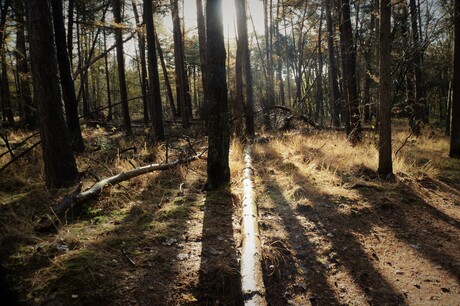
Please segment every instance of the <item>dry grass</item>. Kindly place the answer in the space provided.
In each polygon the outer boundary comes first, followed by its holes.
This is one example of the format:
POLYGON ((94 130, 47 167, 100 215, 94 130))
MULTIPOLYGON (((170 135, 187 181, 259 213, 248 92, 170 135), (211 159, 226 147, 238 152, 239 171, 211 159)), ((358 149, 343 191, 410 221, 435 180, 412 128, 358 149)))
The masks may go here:
MULTIPOLYGON (((34 232, 34 227, 43 215, 50 213, 49 206, 60 199, 72 189, 50 190, 45 187, 42 175, 41 148, 37 148, 9 168, 0 180, 0 230, 1 260, 9 258, 7 268, 17 272, 15 280, 24 284, 16 290, 22 291, 26 287, 30 294, 22 297, 24 302, 37 305, 45 303, 47 298, 55 302, 72 300, 71 296, 82 296, 75 292, 77 288, 84 289, 97 300, 96 296, 112 296, 111 292, 99 292, 92 290, 97 285, 108 282, 106 288, 117 288, 121 286, 113 284, 129 266, 120 250, 144 243, 162 243, 170 237, 182 235, 190 217, 201 209, 203 202, 198 196, 205 179, 204 160, 198 161, 169 170, 147 174, 105 189, 99 199, 88 203, 68 213, 64 221, 65 225, 56 235, 40 236, 34 232), (59 287, 58 293, 53 293, 59 287)), ((95 182, 95 177, 90 172, 102 178, 146 164, 166 162, 166 145, 151 146, 142 138, 127 138, 120 132, 100 127, 84 129, 83 133, 87 149, 84 153, 76 156, 79 172, 87 172, 81 179, 85 190, 95 182), (137 149, 124 150, 133 147, 137 149)), ((168 162, 182 158, 192 153, 186 140, 178 139, 170 142, 168 150, 168 162)), ((21 139, 28 135, 16 134, 9 139, 21 139)), ((10 159, 6 154, 0 160, 3 165, 10 159)), ((113 293, 114 300, 118 293, 113 293)))
MULTIPOLYGON (((36 147, 34 151, 7 170, 0 180, 0 246, 9 246, 0 253, 1 258, 9 258, 8 268, 22 272, 16 279, 31 291, 25 302, 36 304, 47 302, 42 297, 52 294, 59 282, 76 283, 62 289, 66 295, 79 286, 85 288, 107 279, 112 271, 117 271, 112 277, 121 277, 121 271, 130 265, 120 262, 120 249, 141 243, 162 243, 173 236, 182 235, 189 225, 189 220, 203 209, 203 197, 200 193, 206 177, 204 160, 170 170, 143 175, 104 190, 100 198, 68 214, 65 228, 52 236, 37 236, 32 229, 44 214, 49 213, 49 205, 58 200, 71 190, 47 190, 41 174, 43 167, 40 147, 36 147)), ((322 193, 352 196, 352 191, 342 188, 344 184, 351 180, 361 179, 377 169, 378 155, 376 148, 376 136, 371 132, 365 135, 363 144, 353 147, 347 142, 342 132, 327 131, 307 134, 291 133, 271 140, 266 144, 255 145, 256 163, 264 166, 256 171, 267 177, 272 176, 281 187, 286 200, 307 207, 311 200, 308 196, 311 186, 322 193)), ((96 127, 83 130, 88 151, 76 157, 79 171, 91 170, 102 178, 149 163, 161 163, 166 161, 166 146, 150 146, 144 139, 127 138, 120 132, 96 127), (137 150, 122 151, 132 146, 137 150)), ((458 180, 459 161, 447 158, 448 140, 438 132, 427 131, 419 138, 410 137, 394 160, 394 172, 398 175, 416 177, 425 176, 458 180)), ((230 170, 234 192, 238 193, 242 178, 244 144, 234 139, 231 144, 230 155, 230 170)), ((270 244, 264 254, 269 264, 266 268, 269 273, 280 274, 279 266, 284 266, 289 251, 276 244, 270 244)), ((190 153, 187 142, 182 139, 170 144, 168 151, 168 162, 183 157, 190 153)), ((396 125, 394 133, 394 151, 400 148, 408 136, 406 127, 396 125)), ((92 185, 96 179, 90 175, 82 177, 84 189, 92 185)), ((18 142, 29 134, 9 134, 9 140, 18 142)), ((259 192, 269 194, 268 187, 257 186, 259 192)), ((268 209, 274 209, 268 200, 261 205, 268 209)), ((10 159, 6 154, 0 160, 1 165, 10 159)), ((236 271, 229 270, 227 274, 233 277, 236 271)), ((232 282, 222 278, 221 283, 232 282)), ((94 292, 103 295, 109 292, 94 292)))
MULTIPOLYGON (((362 169, 368 169, 377 170, 378 164, 377 137, 374 132, 365 132, 363 143, 353 147, 344 137, 343 132, 327 131, 328 132, 313 133, 304 135, 298 134, 286 134, 281 138, 274 139, 268 144, 268 148, 261 149, 264 145, 258 146, 262 160, 274 158, 273 168, 280 167, 279 163, 283 161, 285 169, 289 170, 289 163, 296 167, 300 167, 304 175, 310 176, 314 175, 316 180, 333 182, 337 180, 338 174, 353 173, 362 169)), ((455 167, 456 161, 447 158, 448 146, 448 138, 437 132, 426 130, 424 134, 419 137, 409 136, 409 130, 398 124, 394 129, 393 136, 393 154, 398 150, 398 154, 393 157, 394 172, 412 176, 423 175, 434 177, 438 176, 443 169, 455 167)))
MULTIPOLYGON (((378 166, 377 135, 371 131, 366 131, 362 143, 356 146, 351 146, 342 132, 332 131, 323 131, 303 134, 295 133, 286 134, 282 137, 273 138, 266 144, 259 144, 255 146, 256 162, 260 164, 263 169, 257 169, 263 177, 273 177, 282 188, 284 197, 298 205, 310 205, 311 195, 318 194, 326 194, 357 198, 358 194, 353 189, 356 184, 364 184, 376 188, 385 188, 378 180, 377 170, 378 166)), ((448 158, 448 138, 442 135, 440 131, 436 131, 426 128, 420 137, 408 137, 410 133, 404 122, 397 122, 393 130, 393 154, 399 150, 396 156, 393 156, 393 170, 397 177, 419 179, 428 177, 454 183, 459 180, 460 161, 448 158)))
MULTIPOLYGON (((349 299, 360 305, 366 303, 354 298, 368 294, 362 290, 368 282, 363 282, 362 288, 356 287, 356 279, 367 271, 367 267, 356 276, 360 260, 367 260, 360 253, 346 250, 371 250, 381 256, 371 245, 376 242, 383 254, 410 254, 397 248, 391 249, 393 242, 385 244, 381 239, 375 240, 374 234, 383 227, 393 234, 387 237, 400 239, 417 224, 423 224, 422 229, 430 231, 430 223, 441 224, 450 230, 438 230, 444 235, 450 231, 456 217, 447 222, 434 214, 426 213, 426 223, 421 222, 419 217, 409 220, 421 207, 442 211, 441 216, 455 216, 458 200, 456 196, 460 180, 460 160, 448 158, 449 140, 440 131, 425 128, 421 137, 409 136, 407 123, 395 122, 393 133, 393 152, 399 151, 393 161, 396 179, 387 181, 379 177, 377 171, 378 166, 377 135, 373 132, 366 131, 361 145, 352 146, 347 142, 343 132, 329 131, 284 134, 281 138, 270 138, 269 142, 256 145, 254 151, 258 193, 261 231, 264 242, 264 267, 266 275, 266 285, 273 299, 272 304, 287 304, 281 297, 286 292, 290 293, 288 299, 293 300, 297 297, 315 297, 318 304, 329 304, 326 298, 320 301, 320 297, 335 296, 339 302, 330 304, 347 304, 349 299), (281 253, 273 246, 276 241, 288 242, 290 253, 281 253), (340 283, 346 283, 347 292, 335 291, 340 283), (303 279, 308 284, 304 290, 297 290, 303 279), (334 265, 338 253, 342 257, 336 270, 334 265), (308 275, 303 276, 301 264, 306 264, 308 275), (359 239, 354 242, 353 237, 357 232, 359 239), (393 217, 390 222, 382 216, 393 217), (326 293, 329 284, 332 292, 326 293)), ((443 254, 457 254, 457 248, 449 246, 440 251, 441 243, 433 247, 439 254, 433 255, 434 261, 443 254)), ((394 271, 384 275, 395 287, 410 290, 410 286, 394 281, 394 271)), ((403 261, 396 257, 388 262, 400 262, 410 266, 415 257, 403 261)), ((407 250, 413 246, 416 239, 423 240, 416 230, 407 250)), ((378 266, 380 262, 371 256, 369 267, 378 266)), ((424 243, 431 244, 431 236, 424 243)), ((412 302, 423 294, 414 293, 416 298, 412 302)), ((434 273, 427 268, 426 274, 434 273)), ((309 304, 300 301, 298 305, 309 304)), ((384 270, 389 268, 379 266, 384 270)))
POLYGON ((230 152, 229 156, 230 160, 229 164, 231 173, 231 179, 233 184, 238 184, 243 178, 244 161, 243 158, 244 144, 242 143, 237 139, 232 139, 230 146, 230 152))

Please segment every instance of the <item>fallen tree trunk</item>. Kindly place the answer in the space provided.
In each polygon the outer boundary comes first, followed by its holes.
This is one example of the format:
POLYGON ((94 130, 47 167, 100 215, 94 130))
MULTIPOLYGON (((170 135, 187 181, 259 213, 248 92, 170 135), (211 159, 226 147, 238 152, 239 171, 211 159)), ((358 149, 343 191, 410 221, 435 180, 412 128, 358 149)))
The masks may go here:
POLYGON ((177 166, 181 164, 185 164, 191 162, 200 158, 205 151, 201 153, 184 159, 177 160, 170 163, 158 164, 151 164, 115 175, 101 180, 85 191, 81 192, 81 185, 79 185, 75 191, 70 194, 65 196, 62 200, 51 208, 53 215, 41 219, 39 223, 35 228, 37 231, 44 232, 57 227, 68 210, 93 198, 97 197, 106 186, 110 185, 114 185, 119 183, 149 172, 166 170, 177 166))
POLYGON ((246 147, 244 159, 245 163, 244 172, 243 187, 244 195, 242 213, 242 231, 243 235, 242 242, 241 254, 240 271, 242 279, 242 293, 244 301, 244 305, 258 305, 263 306, 267 305, 265 297, 265 289, 263 281, 262 264, 262 256, 261 239, 258 224, 258 215, 257 206, 254 195, 253 171, 251 153, 251 144, 246 147))

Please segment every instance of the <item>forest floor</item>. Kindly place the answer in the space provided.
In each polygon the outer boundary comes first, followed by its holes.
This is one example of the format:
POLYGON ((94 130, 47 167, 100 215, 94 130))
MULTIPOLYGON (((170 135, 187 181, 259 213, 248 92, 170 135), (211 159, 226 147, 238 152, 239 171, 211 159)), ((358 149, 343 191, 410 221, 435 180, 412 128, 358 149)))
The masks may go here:
MULTIPOLYGON (((384 180, 376 175, 377 159, 375 132, 366 132, 362 146, 350 147, 342 132, 305 129, 264 136, 254 147, 255 186, 262 240, 264 280, 269 305, 460 305, 460 161, 447 158, 448 141, 438 130, 426 129, 420 138, 409 137, 406 127, 398 126, 394 134, 394 150, 400 149, 394 161, 395 178, 384 180)), ((240 208, 242 197, 243 144, 233 140, 230 154, 232 181, 230 187, 214 192, 202 192, 206 177, 206 160, 202 159, 168 170, 149 173, 105 189, 98 198, 68 212, 65 220, 51 233, 38 233, 34 229, 42 217, 50 213, 50 207, 73 189, 53 190, 45 188, 41 174, 40 147, 0 175, 0 257, 4 282, 12 292, 0 291, 2 302, 10 295, 11 303, 40 305, 241 305, 239 266, 241 241, 240 232, 240 208)), ((139 137, 126 138, 118 129, 95 126, 83 129, 87 151, 77 156, 78 168, 87 173, 82 179, 84 189, 91 187, 97 176, 105 177, 149 163, 171 161, 192 154, 191 146, 199 153, 206 145, 202 137, 177 137, 167 146, 151 147, 139 137)), ((12 142, 27 135, 9 135, 12 142)), ((4 164, 9 156, 2 156, 0 162, 4 164)))

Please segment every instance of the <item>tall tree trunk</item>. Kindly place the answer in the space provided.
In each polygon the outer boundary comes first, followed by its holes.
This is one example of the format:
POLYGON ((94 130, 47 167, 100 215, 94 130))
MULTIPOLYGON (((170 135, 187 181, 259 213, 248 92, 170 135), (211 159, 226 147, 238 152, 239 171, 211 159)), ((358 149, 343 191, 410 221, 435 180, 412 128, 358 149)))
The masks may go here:
POLYGON ((364 84, 363 101, 364 111, 364 122, 367 124, 371 124, 373 117, 373 112, 374 114, 371 98, 371 87, 373 83, 371 76, 374 74, 372 64, 372 58, 374 57, 376 45, 373 43, 375 40, 376 15, 378 14, 378 5, 376 5, 375 1, 372 1, 372 6, 370 28, 371 32, 367 41, 367 45, 364 52, 364 59, 366 67, 365 77, 364 84))
POLYGON ((10 5, 10 0, 5 0, 1 8, 0 17, 0 55, 1 67, 2 71, 0 77, 0 87, 2 104, 3 116, 5 120, 7 120, 10 125, 14 125, 14 119, 11 107, 11 101, 9 89, 9 82, 7 72, 6 53, 4 50, 4 34, 5 30, 7 13, 10 5))
MULTIPOLYGON (((428 117, 424 114, 428 112, 428 108, 426 102, 426 97, 423 78, 421 70, 422 62, 422 48, 419 35, 419 26, 417 21, 418 17, 418 11, 419 9, 416 4, 415 0, 410 0, 409 2, 411 22, 411 26, 413 43, 413 71, 415 79, 415 94, 414 121, 422 122, 425 121, 427 122, 428 117)), ((416 130, 413 132, 417 135, 420 135, 420 130, 416 130)))
MULTIPOLYGON (((143 105, 143 114, 144 124, 148 124, 149 120, 148 109, 148 99, 147 94, 148 94, 147 90, 148 86, 147 69, 146 59, 145 42, 145 38, 143 26, 140 21, 139 15, 137 7, 136 0, 132 0, 132 4, 135 20, 137 26, 139 54, 140 59, 141 73, 141 90, 143 98, 142 97, 143 105)), ((142 22, 145 23, 145 20, 142 22)))
POLYGON ((34 85, 34 96, 38 111, 43 155, 45 170, 46 184, 50 187, 58 187, 72 185, 76 180, 78 175, 65 120, 64 109, 61 99, 57 62, 53 31, 50 2, 49 0, 28 0, 28 18, 30 51, 32 67, 32 73, 34 85))
POLYGON ((342 42, 344 54, 342 55, 343 59, 343 74, 345 82, 347 102, 346 105, 349 115, 349 131, 347 131, 347 137, 352 144, 355 144, 361 141, 362 135, 359 110, 358 106, 359 104, 358 99, 356 75, 356 53, 355 46, 353 42, 353 37, 351 24, 350 1, 348 0, 342 0, 342 29, 343 33, 342 36, 343 40, 342 42))
MULTIPOLYGON (((206 30, 205 21, 203 13, 203 7, 202 0, 196 0, 197 12, 197 19, 198 33, 199 45, 200 67, 202 82, 203 96, 203 100, 207 101, 206 100, 207 93, 206 84, 206 30)), ((202 119, 205 119, 206 111, 200 108, 199 112, 202 119)), ((206 106, 206 103, 202 104, 206 106)))
POLYGON ((157 48, 158 53, 161 65, 167 93, 167 95, 170 105, 170 109, 172 117, 176 117, 178 115, 174 100, 174 98, 172 90, 169 76, 164 57, 159 39, 157 34, 155 30, 155 36, 157 48))
POLYGON ((381 0, 380 5, 380 32, 379 43, 380 47, 379 64, 380 68, 379 93, 380 98, 379 115, 379 162, 378 173, 385 178, 392 174, 392 151, 391 128, 391 103, 390 99, 391 93, 391 29, 390 25, 391 13, 391 0, 381 0))
POLYGON ((58 64, 59 64, 60 80, 65 108, 66 112, 67 124, 69 131, 70 140, 74 151, 79 152, 84 151, 84 147, 78 115, 77 102, 75 93, 75 89, 71 74, 71 68, 68 54, 67 54, 65 30, 63 12, 63 5, 62 0, 52 0, 52 6, 55 38, 58 64))
MULTIPOLYGON (((87 116, 91 113, 90 97, 89 92, 89 76, 88 71, 84 71, 86 72, 82 73, 82 78, 81 76, 82 81, 80 89, 81 92, 78 94, 82 95, 83 105, 83 112, 85 117, 89 119, 87 116)), ((88 41, 88 33, 84 33, 82 39, 83 37, 82 45, 80 46, 81 50, 82 58, 82 63, 87 63, 89 58, 88 53, 89 44, 88 41)))
POLYGON ((455 36, 454 41, 455 42, 454 49, 454 57, 453 70, 454 68, 453 84, 458 84, 453 86, 453 93, 451 113, 451 119, 450 148, 449 157, 460 158, 460 86, 457 85, 460 83, 460 0, 455 0, 455 9, 454 22, 455 26, 454 35, 455 36))
POLYGON ((324 98, 323 89, 322 76, 323 64, 322 41, 322 32, 323 14, 324 12, 322 7, 321 12, 318 33, 318 43, 317 47, 318 51, 318 65, 317 82, 316 102, 315 117, 315 121, 318 122, 321 114, 321 120, 322 122, 324 117, 323 106, 323 102, 324 98))
POLYGON ((340 128, 340 123, 341 103, 338 83, 336 59, 335 55, 334 36, 335 36, 334 29, 333 21, 331 11, 331 1, 326 0, 326 18, 328 34, 328 61, 329 67, 328 67, 330 95, 330 105, 332 120, 332 125, 336 128, 340 128))
POLYGON ((69 0, 68 3, 68 12, 67 41, 67 50, 69 57, 71 68, 73 65, 73 60, 72 62, 73 52, 73 30, 74 18, 75 0, 69 0))
POLYGON ((274 30, 275 34, 275 42, 277 57, 278 58, 277 63, 277 80, 279 91, 280 104, 285 105, 286 103, 285 98, 285 94, 283 76, 282 67, 283 69, 283 61, 282 59, 283 57, 281 45, 281 41, 280 37, 281 35, 279 31, 279 25, 281 21, 280 12, 281 7, 282 9, 282 2, 278 0, 277 6, 277 10, 275 28, 274 30))
POLYGON ((24 28, 25 20, 24 0, 15 0, 16 17, 17 21, 16 42, 15 56, 16 60, 16 65, 19 77, 19 89, 20 87, 19 95, 23 112, 23 123, 26 128, 35 128, 37 124, 37 120, 36 116, 35 107, 33 103, 31 92, 29 71, 26 51, 25 30, 24 28))
MULTIPOLYGON (((125 74, 124 57, 123 44, 122 29, 118 27, 114 30, 115 34, 117 59, 119 86, 122 112, 123 118, 124 128, 127 134, 131 134, 132 132, 131 121, 129 111, 126 81, 125 74)), ((114 20, 116 24, 121 26, 122 22, 121 11, 121 0, 113 0, 113 10, 114 20)))
MULTIPOLYGON (((291 85, 291 81, 290 66, 291 64, 289 60, 289 57, 286 57, 286 64, 285 62, 286 68, 287 88, 287 103, 289 107, 293 107, 292 102, 291 85)), ((288 37, 287 28, 286 14, 284 12, 284 0, 281 0, 281 4, 283 8, 283 18, 284 34, 286 38, 288 37)), ((285 48, 287 51, 289 47, 289 43, 287 39, 285 41, 285 48)))
MULTIPOLYGON (((111 96, 111 95, 110 72, 108 64, 108 51, 104 56, 104 65, 105 73, 106 87, 107 95, 108 113, 107 120, 110 121, 113 119, 112 101, 111 96)), ((104 50, 107 50, 107 47, 106 32, 104 27, 103 32, 103 38, 104 50)))
MULTIPOLYGON (((84 54, 82 44, 82 39, 80 22, 77 22, 76 25, 77 50, 78 66, 78 67, 82 67, 85 60, 84 58, 84 54)), ((80 84, 79 93, 77 97, 77 104, 79 103, 81 96, 81 92, 85 93, 85 89, 84 88, 86 83, 85 79, 87 75, 88 74, 79 74, 80 78, 80 84)), ((83 117, 87 118, 86 117, 90 111, 87 99, 87 95, 83 94, 82 105, 83 117)), ((77 10, 76 15, 76 19, 79 20, 79 10, 77 10)))
POLYGON ((188 129, 190 126, 190 122, 188 106, 187 97, 187 81, 184 58, 183 42, 182 38, 180 22, 179 14, 178 9, 178 0, 171 0, 171 10, 173 22, 174 50, 175 59, 176 85, 177 99, 179 103, 181 114, 183 128, 188 129))
POLYGON ((189 75, 192 75, 193 93, 193 103, 196 110, 198 110, 199 109, 198 102, 197 82, 196 77, 197 79, 197 66, 194 65, 189 67, 190 70, 189 75))
POLYGON ((264 17, 265 39, 266 54, 267 72, 267 102, 269 107, 275 105, 274 80, 273 62, 271 38, 272 37, 271 32, 272 34, 271 26, 272 28, 271 19, 271 11, 272 9, 271 4, 272 4, 271 0, 263 0, 264 10, 264 17))
POLYGON ((239 101, 244 107, 245 116, 246 134, 247 137, 254 137, 255 131, 254 125, 253 100, 253 89, 251 68, 250 59, 250 53, 248 43, 248 37, 246 5, 246 0, 235 0, 237 22, 238 40, 237 51, 240 55, 240 57, 236 64, 239 68, 241 76, 237 75, 236 77, 241 79, 241 86, 237 79, 237 97, 239 101))
POLYGON ((148 61, 149 85, 149 102, 150 117, 152 125, 152 130, 154 138, 153 141, 164 141, 165 137, 163 123, 163 112, 162 107, 160 86, 156 50, 156 42, 155 37, 156 35, 153 20, 153 13, 152 0, 144 0, 144 19, 146 23, 147 37, 148 61))
MULTIPOLYGON (((294 45, 294 50, 296 50, 295 60, 296 60, 294 64, 296 72, 295 75, 296 93, 296 97, 295 102, 297 103, 297 107, 301 110, 305 106, 300 104, 304 102, 302 99, 302 88, 304 69, 304 58, 305 40, 307 35, 304 32, 304 25, 307 15, 308 1, 304 1, 304 9, 302 15, 298 36, 297 45, 296 42, 295 31, 292 29, 292 33, 294 45)), ((291 23, 294 23, 291 16, 291 23)))
MULTIPOLYGON (((234 132, 238 137, 242 138, 244 134, 244 130, 240 128, 243 124, 244 101, 243 84, 242 59, 243 52, 242 39, 240 32, 238 31, 237 41, 237 46, 235 64, 235 90, 236 88, 234 103, 231 103, 231 115, 234 119, 232 123, 232 127, 234 132)), ((241 0, 235 0, 235 4, 238 30, 240 30, 241 25, 239 20, 241 12, 239 9, 239 5, 241 5, 241 0)), ((229 62, 227 65, 227 74, 229 74, 230 69, 229 62)), ((228 76, 227 78, 228 82, 230 79, 228 76)))
POLYGON ((10 5, 11 0, 7 0, 0 2, 1 7, 0 8, 0 53, 3 53, 4 41, 5 26, 6 26, 7 13, 10 5))
POLYGON ((222 0, 207 0, 206 11, 207 47, 206 51, 207 57, 207 80, 208 96, 206 101, 209 110, 207 123, 208 137, 208 153, 206 190, 212 190, 229 183, 230 179, 229 158, 229 144, 230 140, 229 121, 225 60, 226 56, 224 41, 222 18, 222 0))
POLYGON ((2 67, 1 76, 1 95, 3 111, 3 115, 8 123, 9 126, 14 126, 14 118, 11 101, 11 97, 9 85, 8 70, 8 66, 6 60, 6 53, 4 49, 1 55, 1 69, 2 67))
POLYGON ((449 84, 448 97, 447 101, 446 114, 446 127, 445 136, 450 136, 451 122, 451 112, 452 108, 453 92, 453 81, 454 80, 450 79, 449 84))

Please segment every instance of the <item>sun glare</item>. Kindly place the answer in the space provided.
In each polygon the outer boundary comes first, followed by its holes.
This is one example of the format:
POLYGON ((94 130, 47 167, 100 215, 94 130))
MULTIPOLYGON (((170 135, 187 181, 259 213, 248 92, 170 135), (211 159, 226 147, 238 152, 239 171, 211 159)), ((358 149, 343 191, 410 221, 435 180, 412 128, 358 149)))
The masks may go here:
MULTIPOLYGON (((223 22, 224 34, 225 38, 229 38, 231 39, 236 37, 236 12, 234 0, 222 0, 223 22)), ((254 26, 257 33, 263 33, 263 6, 261 0, 248 0, 248 9, 249 7, 248 18, 251 13, 254 22, 254 26)), ((184 19, 186 30, 192 28, 196 27, 197 12, 196 7, 196 1, 190 0, 184 0, 184 19)), ((248 30, 249 34, 254 32, 254 29, 252 25, 251 21, 248 21, 248 30)))

